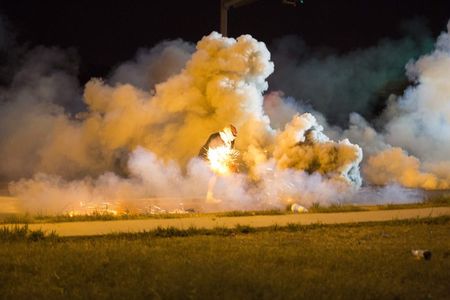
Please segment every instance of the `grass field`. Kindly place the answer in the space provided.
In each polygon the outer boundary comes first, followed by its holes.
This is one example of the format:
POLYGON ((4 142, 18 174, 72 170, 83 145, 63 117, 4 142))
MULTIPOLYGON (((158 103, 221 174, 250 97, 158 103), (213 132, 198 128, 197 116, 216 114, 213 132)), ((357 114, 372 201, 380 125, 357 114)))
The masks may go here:
POLYGON ((120 234, 95 237, 63 238, 37 231, 31 232, 26 228, 4 229, 0 233, 0 298, 11 299, 78 299, 82 298, 99 299, 218 299, 430 299, 448 299, 450 292, 450 216, 431 219, 352 224, 348 225, 313 225, 305 226, 292 224, 284 227, 256 228, 241 226, 232 229, 218 228, 209 230, 192 228, 185 230, 170 228, 134 234, 120 234), (411 249, 430 249, 432 253, 431 261, 417 260, 411 255, 411 249))

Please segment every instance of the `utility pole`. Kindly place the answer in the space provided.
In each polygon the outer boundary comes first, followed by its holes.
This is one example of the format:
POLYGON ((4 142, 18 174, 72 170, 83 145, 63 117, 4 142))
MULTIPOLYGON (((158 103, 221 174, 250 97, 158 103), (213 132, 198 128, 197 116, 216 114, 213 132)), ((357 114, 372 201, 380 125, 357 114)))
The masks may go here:
MULTIPOLYGON (((220 6, 221 12, 221 22, 220 31, 222 35, 226 37, 228 34, 228 10, 231 8, 235 8, 249 4, 258 0, 221 0, 220 6)), ((297 6, 297 4, 303 4, 305 0, 282 0, 282 3, 294 6, 297 6)))
POLYGON ((227 33, 228 21, 228 12, 229 8, 236 8, 258 0, 221 0, 221 25, 220 29, 221 33, 223 36, 227 36, 228 32, 227 33))

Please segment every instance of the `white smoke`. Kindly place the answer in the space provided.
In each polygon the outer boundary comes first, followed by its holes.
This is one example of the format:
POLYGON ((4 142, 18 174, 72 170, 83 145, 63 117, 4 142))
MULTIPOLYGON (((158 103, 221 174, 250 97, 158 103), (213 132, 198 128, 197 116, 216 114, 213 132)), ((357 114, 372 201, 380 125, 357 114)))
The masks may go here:
POLYGON ((208 183, 214 175, 205 161, 198 158, 191 159, 184 172, 175 161, 165 162, 157 158, 155 154, 142 148, 138 148, 130 154, 128 165, 131 173, 127 179, 110 172, 106 173, 94 179, 90 178, 69 181, 54 175, 38 174, 30 179, 23 179, 10 185, 11 192, 21 199, 22 210, 44 214, 60 214, 74 211, 86 213, 107 208, 121 212, 127 211, 135 213, 150 212, 152 206, 159 207, 167 211, 178 209, 191 209, 203 211, 214 211, 244 209, 283 209, 293 201, 309 206, 315 203, 328 204, 337 203, 350 196, 356 190, 344 182, 326 179, 318 173, 310 174, 300 170, 290 169, 279 170, 273 160, 258 165, 256 172, 261 178, 257 181, 250 181, 245 174, 234 174, 230 176, 219 176, 213 190, 214 197, 221 202, 212 205, 205 203, 208 183))
POLYGON ((194 46, 181 40, 163 41, 151 49, 139 49, 134 60, 123 63, 116 68, 111 75, 109 81, 113 84, 130 84, 141 89, 149 91, 154 88, 155 85, 165 81, 172 76, 177 74, 182 70, 186 63, 190 58, 195 49, 194 46))
MULTIPOLYGON (((428 189, 450 189, 450 84, 450 37, 449 32, 444 32, 438 37, 435 50, 431 54, 425 55, 415 62, 407 64, 407 74, 414 84, 408 88, 402 96, 395 100, 391 100, 383 118, 385 123, 384 128, 386 132, 383 137, 374 136, 374 140, 384 139, 377 144, 387 143, 395 147, 385 146, 374 151, 373 147, 367 147, 377 154, 368 159, 368 163, 365 167, 366 178, 371 182, 377 184, 385 184, 391 182, 397 182, 408 187, 418 187, 428 189)), ((447 29, 450 31, 450 21, 447 29)))
MULTIPOLYGON (((66 105, 70 109, 77 110, 77 106, 71 106, 81 97, 76 78, 76 68, 74 68, 70 53, 65 53, 58 49, 38 47, 27 54, 20 69, 13 77, 10 88, 2 90, 0 106, 0 136, 2 143, 0 150, 0 156, 5 158, 0 165, 0 177, 15 178, 22 176, 30 176, 35 173, 52 169, 48 163, 50 159, 47 155, 51 136, 71 123, 70 119, 62 105, 66 105)), ((60 139, 70 139, 76 137, 68 135, 60 139)), ((51 165, 58 169, 56 163, 51 165)), ((72 149, 66 149, 69 153, 72 149)))

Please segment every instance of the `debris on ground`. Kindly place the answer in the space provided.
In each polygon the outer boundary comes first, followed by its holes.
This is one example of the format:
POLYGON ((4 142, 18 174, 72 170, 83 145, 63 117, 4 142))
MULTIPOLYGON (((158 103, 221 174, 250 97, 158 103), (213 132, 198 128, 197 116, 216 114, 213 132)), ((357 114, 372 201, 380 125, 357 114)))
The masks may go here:
POLYGON ((412 255, 418 260, 424 259, 425 260, 430 260, 432 255, 432 252, 429 250, 425 250, 417 249, 415 250, 411 250, 412 255))
POLYGON ((308 212, 308 209, 305 207, 299 204, 295 203, 294 202, 291 206, 291 211, 293 212, 300 213, 304 213, 308 212))

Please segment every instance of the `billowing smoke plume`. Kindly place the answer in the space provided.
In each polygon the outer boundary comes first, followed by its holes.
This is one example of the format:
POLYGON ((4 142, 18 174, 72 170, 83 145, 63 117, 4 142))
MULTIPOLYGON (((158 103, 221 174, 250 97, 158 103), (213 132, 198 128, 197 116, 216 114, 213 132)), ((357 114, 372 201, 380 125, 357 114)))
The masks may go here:
POLYGON ((330 141, 328 137, 322 133, 323 128, 319 125, 314 117, 310 113, 306 113, 301 116, 294 116, 293 120, 286 126, 285 130, 277 136, 274 152, 274 157, 277 162, 277 167, 281 169, 285 169, 289 168, 303 170, 311 174, 316 172, 323 175, 332 175, 337 178, 353 183, 357 186, 361 186, 361 179, 359 173, 359 164, 362 159, 362 149, 357 145, 353 145, 346 139, 337 143, 330 141))
MULTIPOLYGON (((53 212, 60 211, 80 198, 99 203, 106 200, 123 201, 152 197, 183 197, 203 199, 212 174, 205 162, 195 157, 209 135, 231 123, 240 129, 236 145, 241 154, 241 168, 243 173, 221 178, 215 183, 215 193, 223 202, 219 209, 276 206, 283 206, 289 197, 301 198, 298 188, 271 199, 274 192, 269 187, 289 186, 291 180, 315 182, 323 186, 330 186, 329 191, 344 190, 352 185, 358 186, 361 182, 358 165, 361 160, 361 149, 346 140, 338 143, 329 140, 322 132, 322 128, 311 114, 296 115, 285 130, 278 132, 270 126, 270 120, 263 110, 263 93, 268 87, 266 79, 273 71, 270 55, 264 44, 247 35, 235 39, 225 38, 214 32, 197 44, 196 51, 181 72, 154 86, 154 90, 147 91, 130 84, 117 83, 114 87, 96 78, 86 84, 83 97, 87 110, 72 117, 63 111, 52 98, 43 101, 30 97, 30 115, 23 121, 24 125, 39 129, 34 134, 38 139, 27 138, 34 142, 35 156, 23 155, 32 159, 31 171, 56 175, 37 174, 33 179, 19 181, 11 186, 12 193, 25 200, 27 209, 42 207, 38 203, 60 199, 53 212), (291 174, 281 179, 260 170, 262 164, 273 165, 272 173, 291 174), (65 178, 76 178, 84 174, 95 176, 104 173, 96 179, 83 179, 67 182, 65 178), (124 178, 107 171, 120 171, 124 178), (314 180, 309 180, 309 174, 313 174, 314 180), (337 186, 333 180, 342 180, 337 186), (271 177, 271 185, 265 183, 271 177), (43 104, 41 111, 35 109, 43 104), (35 122, 28 121, 37 118, 35 122)), ((130 62, 116 69, 112 82, 121 82, 125 73, 143 75, 142 71, 130 62)), ((58 83, 72 84, 72 79, 50 73, 41 75, 42 80, 58 79, 58 83)), ((17 107, 17 101, 8 101, 5 106, 17 107)), ((62 85, 61 92, 75 90, 62 85)), ((15 132, 9 138, 13 140, 19 136, 15 132)), ((315 191, 317 185, 303 190, 315 191)), ((152 60, 141 55, 138 60, 152 60)), ((74 93, 64 98, 77 97, 74 93)), ((328 201, 333 192, 323 199, 328 201)), ((145 83, 136 83, 145 88, 145 83)), ((5 124, 14 124, 12 119, 5 124)), ((13 151, 7 155, 14 157, 13 151)), ((29 133, 30 127, 23 131, 29 133)), ((51 57, 58 57, 56 52, 51 57)))
MULTIPOLYGON (((402 96, 391 95, 387 97, 384 112, 371 124, 360 114, 353 111, 350 115, 348 128, 344 130, 338 127, 328 125, 325 120, 321 121, 328 136, 335 138, 346 138, 361 146, 364 152, 363 171, 366 184, 383 185, 395 183, 410 188, 437 189, 450 189, 450 164, 449 160, 450 148, 450 128, 449 91, 450 73, 449 58, 450 40, 448 31, 439 36, 433 53, 421 57, 415 62, 410 62, 406 65, 407 75, 412 84, 407 88, 402 96)), ((411 51, 395 51, 405 45, 410 45, 411 40, 405 39, 393 48, 395 43, 385 42, 389 47, 380 47, 362 51, 365 55, 359 56, 353 53, 340 58, 334 57, 315 61, 319 71, 331 74, 333 70, 351 70, 350 74, 355 74, 355 80, 345 77, 345 85, 336 84, 341 87, 348 86, 373 96, 373 88, 361 88, 360 79, 368 85, 378 81, 373 79, 386 73, 383 68, 389 68, 389 62, 392 57, 396 57, 395 62, 402 61, 395 53, 411 51), (360 73, 358 61, 376 64, 360 73), (331 61, 338 67, 319 67, 318 62, 331 61), (379 52, 381 60, 370 59, 371 55, 379 52), (380 64, 387 59, 387 67, 380 64), (375 76, 371 79, 363 74, 375 76)), ((272 93, 266 97, 266 110, 276 124, 286 124, 296 111, 314 111, 314 115, 323 116, 300 102, 295 102, 278 94, 272 93)), ((342 114, 342 110, 358 111, 358 105, 363 105, 361 112, 367 114, 368 98, 364 97, 360 101, 352 97, 360 93, 347 97, 343 100, 335 99, 336 104, 327 101, 327 109, 318 109, 328 115, 332 113, 342 114), (356 105, 346 107, 347 100, 356 105)), ((291 64, 291 71, 285 71, 293 76, 287 81, 292 88, 299 89, 309 82, 317 80, 323 76, 300 77, 305 68, 291 64)), ((317 91, 316 97, 320 103, 313 101, 309 104, 315 109, 321 107, 321 99, 328 99, 319 96, 323 91, 333 87, 337 79, 330 75, 328 80, 322 81, 323 87, 316 86, 312 90, 317 91)), ((306 57, 304 64, 310 64, 311 60, 306 57)), ((392 78, 388 76, 384 80, 392 78)))
MULTIPOLYGON (((449 32, 444 32, 439 37, 434 50, 431 54, 423 56, 415 62, 407 65, 407 74, 414 85, 410 86, 400 98, 390 101, 382 120, 385 124, 384 141, 397 148, 386 147, 387 149, 369 158, 365 171, 369 180, 377 184, 385 184, 391 182, 396 182, 409 187, 419 187, 427 189, 450 189, 450 67, 450 37, 449 32)), ((447 29, 450 31, 450 22, 447 29)))
MULTIPOLYGON (((164 42, 151 50, 140 50, 136 59, 117 66, 108 79, 90 79, 83 91, 78 88, 75 54, 57 49, 36 48, 26 55, 9 88, 3 88, 0 115, 1 156, 9 158, 0 165, 0 176, 12 179, 25 178, 10 184, 10 192, 21 199, 25 210, 58 213, 107 205, 113 209, 144 211, 160 207, 171 209, 183 207, 207 210, 281 208, 294 201, 307 205, 315 203, 358 202, 382 202, 386 199, 406 201, 417 200, 419 196, 398 186, 432 189, 450 187, 450 161, 448 94, 450 39, 447 33, 442 34, 433 53, 408 65, 408 77, 416 83, 400 97, 390 96, 384 113, 374 126, 357 113, 351 113, 348 129, 329 125, 325 118, 334 106, 338 114, 351 111, 347 104, 356 99, 342 94, 343 106, 337 99, 325 109, 312 101, 307 103, 284 96, 280 91, 263 95, 268 89, 267 77, 275 70, 266 46, 247 35, 234 39, 212 33, 201 40, 195 48, 181 41, 164 42), (230 123, 239 128, 235 145, 239 153, 239 173, 223 176, 214 175, 207 162, 197 157, 198 152, 211 133, 219 131, 230 123), (205 204, 205 197, 212 178, 216 178, 213 196, 221 201, 212 205, 205 204), (375 192, 368 186, 358 190, 362 183, 359 168, 361 161, 366 184, 389 185, 375 192), (378 133, 379 123, 384 130, 378 133)), ((336 70, 335 66, 369 62, 367 70, 380 63, 380 55, 396 48, 411 49, 423 43, 411 40, 407 42, 381 43, 379 47, 344 56, 340 63, 324 64, 322 70, 336 70)), ((371 95, 395 76, 384 70, 377 72, 357 72, 345 77, 344 82, 350 82, 355 77, 372 83, 360 93, 362 104, 361 113, 374 104, 371 95), (372 85, 378 75, 382 84, 372 85)), ((326 79, 316 90, 319 96, 327 85, 326 79)), ((292 78, 304 78, 293 73, 292 78)))
POLYGON ((179 40, 172 41, 164 41, 157 45, 151 49, 141 49, 137 51, 136 58, 132 61, 126 62, 118 66, 111 75, 109 81, 113 84, 130 84, 138 88, 149 91, 157 84, 165 81, 170 77, 177 74, 182 70, 196 48, 189 43, 179 40))

